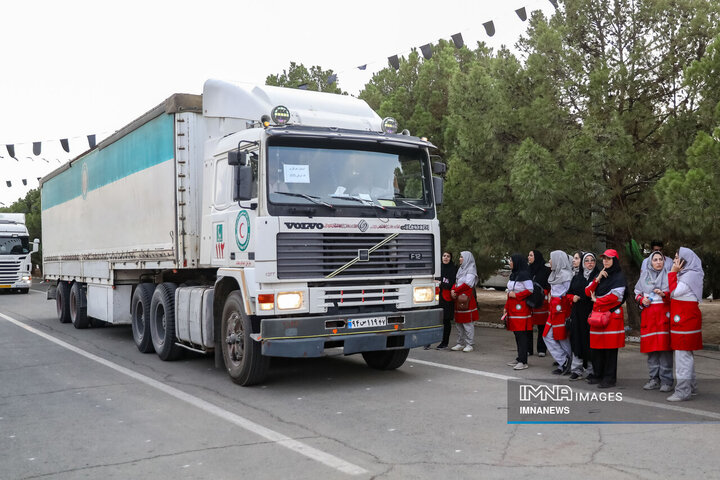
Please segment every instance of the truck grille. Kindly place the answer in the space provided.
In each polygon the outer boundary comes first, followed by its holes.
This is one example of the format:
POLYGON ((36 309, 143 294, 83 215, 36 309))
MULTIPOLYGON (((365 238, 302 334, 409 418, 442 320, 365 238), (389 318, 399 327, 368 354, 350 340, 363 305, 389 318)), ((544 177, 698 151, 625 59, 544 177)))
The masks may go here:
MULTIPOLYGON (((384 234, 326 233, 301 233, 290 232, 277 234, 277 270, 279 279, 324 278, 358 257, 360 250, 364 253, 389 237, 384 234)), ((369 254, 367 261, 358 261, 333 277, 345 278, 371 276, 395 276, 428 275, 432 274, 434 265, 433 236, 429 234, 401 234, 394 237, 381 247, 369 254)))
POLYGON ((0 260, 0 284, 13 284, 19 280, 19 270, 21 265, 21 261, 11 260, 0 260))

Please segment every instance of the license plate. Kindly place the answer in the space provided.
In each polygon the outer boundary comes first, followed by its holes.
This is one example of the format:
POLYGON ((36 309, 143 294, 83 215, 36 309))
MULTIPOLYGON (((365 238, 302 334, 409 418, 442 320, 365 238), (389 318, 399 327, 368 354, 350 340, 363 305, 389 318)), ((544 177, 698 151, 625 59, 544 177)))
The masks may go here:
POLYGON ((387 326, 387 317, 369 317, 371 318, 348 319, 348 328, 351 329, 372 327, 381 326, 387 326))
POLYGON ((12 285, 0 285, 0 288, 12 288, 12 285))

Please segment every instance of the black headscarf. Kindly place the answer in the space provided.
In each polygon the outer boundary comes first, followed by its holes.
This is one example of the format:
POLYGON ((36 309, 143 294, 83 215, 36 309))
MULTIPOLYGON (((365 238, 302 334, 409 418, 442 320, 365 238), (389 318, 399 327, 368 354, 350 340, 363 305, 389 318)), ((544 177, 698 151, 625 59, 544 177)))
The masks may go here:
POLYGON ((513 266, 509 279, 512 281, 521 282, 532 279, 528 266, 526 258, 524 255, 518 253, 511 255, 513 266))
POLYGON ((546 262, 541 252, 537 250, 532 250, 534 257, 533 263, 529 265, 529 269, 531 277, 534 281, 541 285, 544 289, 549 290, 550 286, 548 280, 550 269, 545 264, 546 262))
MULTIPOLYGON (((451 255, 450 262, 447 264, 441 262, 441 269, 440 288, 446 290, 451 290, 456 281, 457 267, 452 260, 452 253, 451 255)), ((448 251, 443 253, 449 253, 448 251)))
POLYGON ((606 270, 608 276, 600 281, 596 290, 596 296, 600 297, 605 295, 615 288, 624 287, 625 289, 625 294, 622 300, 623 302, 627 294, 627 283, 624 275, 620 267, 618 257, 610 257, 613 262, 611 267, 606 270))

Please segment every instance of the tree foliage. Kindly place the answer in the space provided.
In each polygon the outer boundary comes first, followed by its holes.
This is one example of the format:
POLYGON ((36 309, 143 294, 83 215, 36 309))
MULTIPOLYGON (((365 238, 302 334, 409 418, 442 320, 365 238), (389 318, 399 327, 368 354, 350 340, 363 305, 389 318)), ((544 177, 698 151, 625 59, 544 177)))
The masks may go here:
POLYGON ((308 90, 340 94, 344 92, 339 88, 337 78, 333 81, 332 77, 334 74, 332 69, 328 70, 324 70, 319 66, 312 66, 309 70, 302 64, 291 62, 288 70, 283 70, 283 74, 273 74, 266 77, 266 85, 293 88, 304 88, 308 90))

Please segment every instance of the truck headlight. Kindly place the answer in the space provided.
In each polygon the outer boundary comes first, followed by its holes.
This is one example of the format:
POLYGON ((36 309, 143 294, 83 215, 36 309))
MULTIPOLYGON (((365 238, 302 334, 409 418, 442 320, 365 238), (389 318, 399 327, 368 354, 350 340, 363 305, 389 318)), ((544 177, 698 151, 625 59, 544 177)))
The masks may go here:
POLYGON ((414 287, 413 294, 413 299, 415 303, 421 303, 432 302, 435 296, 435 288, 428 286, 424 287, 414 287))
POLYGON ((24 275, 26 276, 22 276, 21 280, 24 282, 29 283, 31 283, 32 277, 28 275, 24 275))
POLYGON ((277 295, 277 308, 280 310, 289 310, 298 309, 302 308, 303 304, 303 296, 302 292, 282 292, 277 295))

